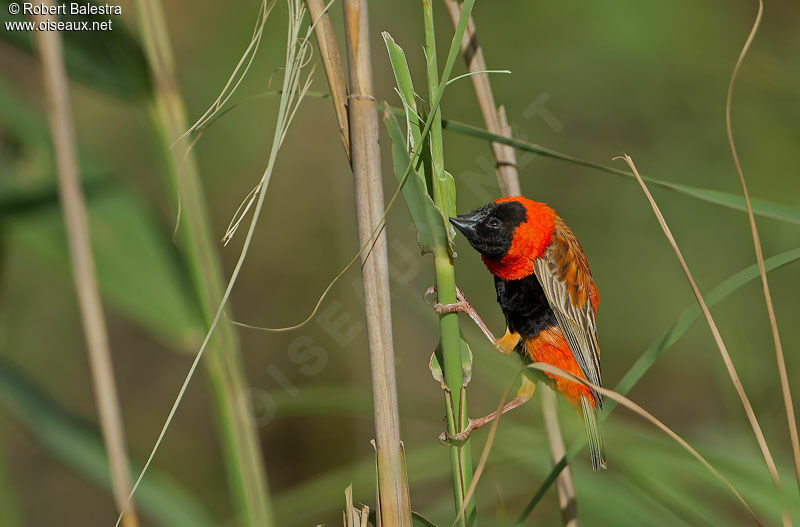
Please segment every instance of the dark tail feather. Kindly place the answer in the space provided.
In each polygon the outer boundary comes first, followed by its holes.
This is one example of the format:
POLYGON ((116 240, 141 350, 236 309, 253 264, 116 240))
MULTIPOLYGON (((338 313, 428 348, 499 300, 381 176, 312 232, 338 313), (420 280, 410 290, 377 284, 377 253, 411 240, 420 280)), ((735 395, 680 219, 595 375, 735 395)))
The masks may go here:
POLYGON ((592 466, 595 471, 603 470, 607 468, 605 457, 605 448, 597 417, 596 409, 588 400, 585 396, 581 395, 581 405, 591 458, 592 466))

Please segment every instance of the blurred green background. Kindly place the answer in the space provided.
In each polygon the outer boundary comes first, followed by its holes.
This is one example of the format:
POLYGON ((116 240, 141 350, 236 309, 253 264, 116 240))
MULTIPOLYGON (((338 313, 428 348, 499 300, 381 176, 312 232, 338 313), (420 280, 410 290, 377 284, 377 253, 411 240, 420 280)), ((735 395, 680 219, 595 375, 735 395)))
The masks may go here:
MULTIPOLYGON (((756 12, 753 2, 623 2, 477 2, 474 15, 489 68, 513 71, 491 77, 497 103, 505 105, 516 137, 605 164, 622 152, 630 153, 645 176, 738 194, 740 190, 724 131, 724 102, 730 73, 756 12)), ((53 175, 38 62, 10 42, 6 33, 0 46, 0 295, 0 525, 107 525, 116 513, 85 439, 96 420, 78 312, 66 260, 60 216, 52 192, 53 175), (35 411, 59 405, 65 426, 52 428, 35 411)), ((171 237, 176 213, 164 184, 158 149, 142 98, 116 96, 87 82, 74 82, 72 94, 79 143, 88 184, 99 269, 130 450, 135 459, 145 459, 187 369, 201 329, 171 237)), ((356 501, 374 505, 370 387, 359 270, 351 269, 325 302, 317 319, 299 331, 279 334, 239 331, 278 525, 339 524, 346 484, 353 480, 356 501)), ((303 104, 280 155, 254 242, 231 301, 237 319, 254 325, 283 326, 303 320, 326 285, 357 251, 352 181, 329 100, 309 97, 303 104)), ((523 194, 553 206, 580 237, 600 290, 599 328, 605 384, 612 386, 694 299, 681 270, 636 183, 572 164, 518 152, 523 194)), ((740 505, 694 460, 640 419, 618 409, 606 423, 609 471, 592 474, 585 452, 573 463, 582 525, 734 525, 746 520, 740 505)), ((421 294, 433 281, 430 257, 419 257, 409 215, 401 203, 387 217, 402 435, 408 452, 413 507, 443 526, 453 520, 448 453, 435 439, 444 426, 441 390, 428 371, 428 359, 438 340, 436 318, 421 294)), ((777 500, 750 430, 706 325, 700 321, 660 359, 630 396, 690 441, 731 479, 769 522, 777 522, 777 500)), ((800 173, 796 158, 800 135, 800 4, 787 0, 768 2, 764 22, 739 77, 733 108, 734 133, 751 195, 800 211, 800 173)), ((206 378, 197 375, 156 459, 154 479, 179 495, 161 495, 165 507, 185 508, 184 524, 235 525, 206 378)), ((174 1, 165 4, 182 92, 191 118, 198 117, 215 98, 250 39, 258 4, 174 1)), ((271 138, 278 97, 263 97, 241 103, 206 131, 196 148, 215 236, 220 239, 239 203, 262 175, 271 138)), ((714 314, 766 434, 800 518, 773 349, 759 282, 755 279, 713 308, 714 314)), ((481 525, 507 525, 531 498, 551 465, 537 399, 504 418, 488 467, 477 490, 481 525)), ((654 193, 703 292, 755 262, 746 214, 655 188, 654 193)), ((374 2, 369 6, 377 97, 399 104, 380 31, 389 31, 406 52, 418 86, 424 85, 421 10, 419 2, 374 2)), ((445 131, 446 165, 457 181, 459 211, 466 211, 499 196, 488 144, 445 131)), ((462 325, 476 355, 469 399, 473 417, 492 411, 516 370, 517 359, 495 356, 464 318, 462 325)), ((769 275, 793 390, 798 398, 800 264, 791 264, 769 275)), ((286 4, 278 2, 268 21, 260 54, 235 100, 278 88, 285 47, 286 4)), ((457 282, 497 334, 503 323, 489 274, 462 238, 458 238, 457 282)), ((483 126, 469 80, 451 85, 442 103, 443 117, 483 126)), ((800 225, 758 218, 766 257, 800 247, 800 225)), ((561 524, 553 488, 532 515, 542 525, 561 524)), ((440 53, 445 51, 453 30, 442 5, 434 2, 440 53)), ((571 408, 559 401, 567 444, 584 433, 571 408)), ((387 138, 383 140, 386 199, 396 189, 387 138)), ((228 273, 240 254, 241 235, 219 252, 228 273)), ((178 525, 178 520, 142 513, 145 525, 178 525)), ((125 2, 123 19, 135 35, 135 7, 125 2)), ((320 66, 312 90, 328 90, 320 66)), ((487 433, 478 431, 473 449, 476 460, 487 433)), ((341 28, 341 9, 333 5, 334 26, 341 28)), ((94 45, 101 47, 108 34, 93 34, 94 45)))

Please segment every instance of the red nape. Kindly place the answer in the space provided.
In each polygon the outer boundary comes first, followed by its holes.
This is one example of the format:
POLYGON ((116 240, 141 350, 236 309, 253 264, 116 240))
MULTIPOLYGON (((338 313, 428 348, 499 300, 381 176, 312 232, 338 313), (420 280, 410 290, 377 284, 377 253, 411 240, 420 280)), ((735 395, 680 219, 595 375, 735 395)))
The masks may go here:
POLYGON ((555 223, 555 211, 545 204, 534 201, 521 196, 499 198, 493 203, 499 203, 515 201, 523 205, 526 210, 526 220, 515 229, 512 240, 512 244, 505 256, 499 260, 493 260, 482 256, 483 261, 491 273, 505 280, 515 280, 523 278, 534 272, 533 261, 541 255, 550 243, 553 234, 555 223))
MULTIPOLYGON (((541 332, 538 336, 524 341, 524 349, 533 362, 540 362, 552 365, 576 376, 581 379, 585 379, 578 364, 569 348, 561 329, 556 326, 551 326, 541 332)), ((574 406, 579 407, 581 395, 585 396, 588 402, 594 407, 595 400, 588 386, 548 373, 544 373, 551 379, 553 388, 561 394, 574 406)))

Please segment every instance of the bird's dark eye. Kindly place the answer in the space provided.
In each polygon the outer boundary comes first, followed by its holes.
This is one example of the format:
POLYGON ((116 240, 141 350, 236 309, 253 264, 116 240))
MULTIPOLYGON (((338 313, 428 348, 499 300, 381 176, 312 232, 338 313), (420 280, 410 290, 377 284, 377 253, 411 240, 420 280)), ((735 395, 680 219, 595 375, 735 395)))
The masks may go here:
POLYGON ((492 217, 488 222, 488 226, 493 229, 498 229, 501 225, 501 221, 497 218, 492 217))

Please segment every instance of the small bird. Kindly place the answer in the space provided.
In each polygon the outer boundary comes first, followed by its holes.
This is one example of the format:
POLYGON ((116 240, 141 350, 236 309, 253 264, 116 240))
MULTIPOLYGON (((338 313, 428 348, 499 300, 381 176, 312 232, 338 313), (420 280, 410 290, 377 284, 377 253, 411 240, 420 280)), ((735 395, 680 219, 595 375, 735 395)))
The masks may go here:
MULTIPOLYGON (((507 330, 503 338, 495 339, 472 307, 459 291, 459 303, 444 306, 436 304, 437 311, 441 313, 464 311, 476 322, 500 351, 507 355, 516 350, 525 361, 548 363, 600 387, 601 377, 595 315, 600 298, 581 245, 564 221, 548 205, 519 196, 502 198, 468 214, 460 215, 449 220, 479 253, 494 279, 498 302, 506 318, 507 330)), ((596 414, 602 405, 602 396, 588 386, 546 373, 548 384, 582 412, 589 443, 592 465, 596 471, 606 468, 603 443, 596 414)), ((523 375, 523 382, 515 398, 502 409, 501 414, 521 405, 533 396, 535 382, 523 375)), ((462 440, 473 430, 496 418, 496 412, 483 418, 469 421, 467 429, 456 437, 462 440)))

